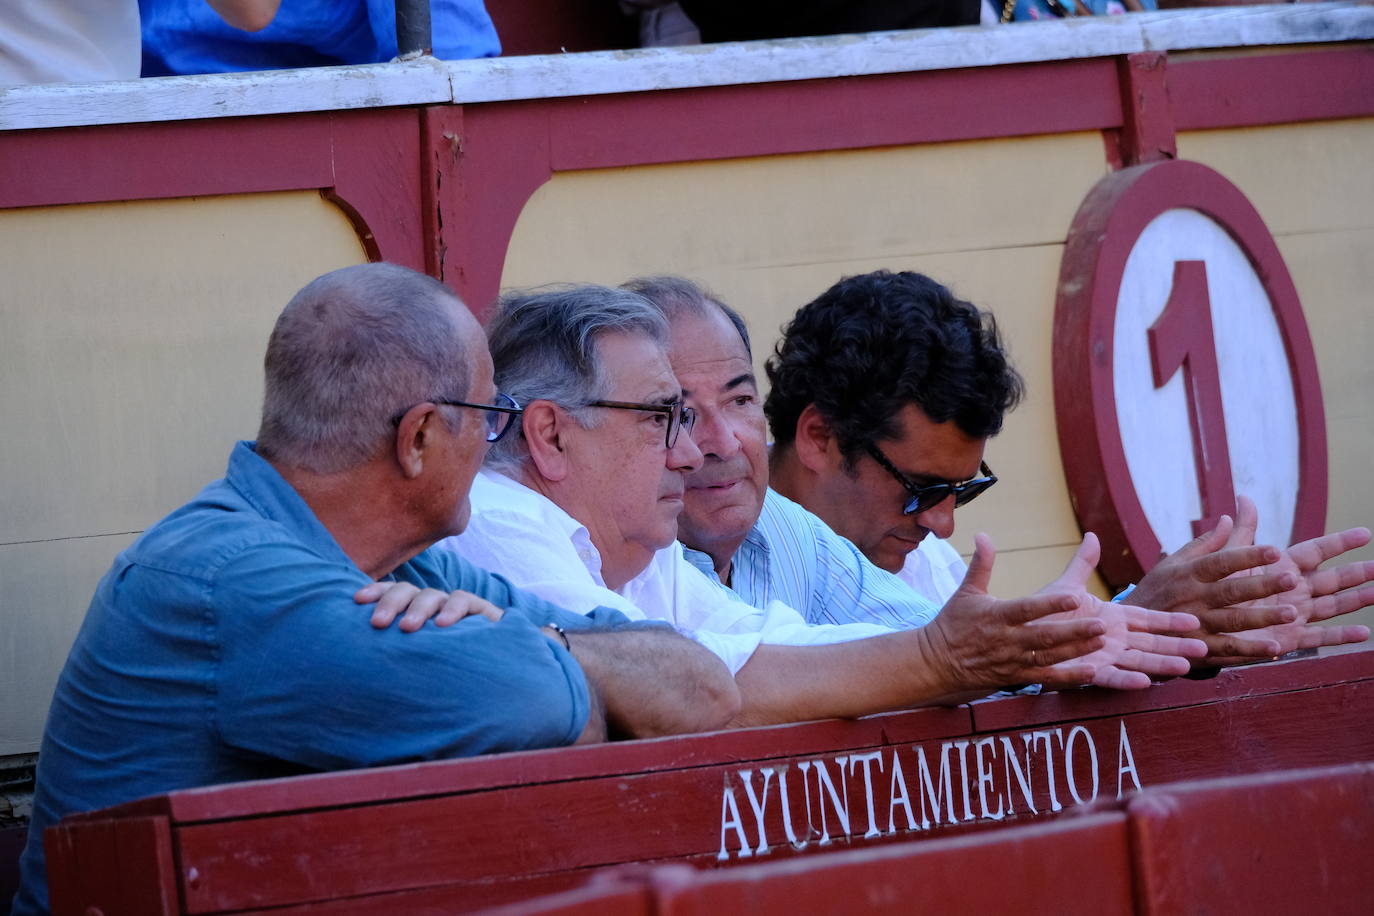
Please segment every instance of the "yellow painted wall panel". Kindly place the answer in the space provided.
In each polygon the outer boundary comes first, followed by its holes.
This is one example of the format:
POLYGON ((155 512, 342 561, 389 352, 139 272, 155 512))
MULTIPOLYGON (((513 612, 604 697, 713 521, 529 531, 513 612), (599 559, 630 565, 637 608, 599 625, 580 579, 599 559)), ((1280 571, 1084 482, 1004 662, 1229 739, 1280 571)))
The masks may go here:
POLYGON ((504 270, 503 286, 527 286, 558 280, 612 282, 651 270, 715 275, 726 270, 771 270, 794 265, 846 262, 857 258, 879 260, 933 253, 1060 243, 1080 199, 1106 171, 1101 140, 1095 132, 1059 136, 940 144, 578 172, 559 174, 533 195, 515 229, 504 270))
POLYGON ((313 191, 284 194, 10 210, 0 212, 0 260, 6 288, 0 295, 0 392, 0 415, 6 429, 31 431, 0 442, 0 477, 6 484, 0 523, 0 543, 137 530, 186 499, 221 471, 230 443, 255 433, 260 406, 262 353, 275 316, 298 287, 321 272, 366 258, 344 215, 313 191))
POLYGON ((1374 169, 1369 168, 1374 151, 1374 118, 1354 119, 1219 130, 1182 132, 1177 139, 1179 157, 1200 162, 1217 170, 1243 191, 1260 212, 1272 233, 1281 236, 1293 233, 1374 228, 1374 169))
MULTIPOLYGON (((1010 598, 1025 595, 1046 584, 1060 574, 1073 555, 1078 546, 1076 539, 1072 544, 1049 544, 1031 549, 1009 550, 1000 550, 997 555, 992 581, 989 592, 999 597, 1010 598)), ((1104 584, 1095 574, 1089 589, 1100 597, 1109 597, 1104 584)))
MULTIPOLYGON (((1327 528, 1334 531, 1356 526, 1374 527, 1374 490, 1369 481, 1374 458, 1374 358, 1374 249, 1374 228, 1359 230, 1305 233, 1279 237, 1279 246, 1301 296, 1318 361, 1327 426, 1329 488, 1327 528)), ((1349 621, 1374 626, 1374 608, 1349 621)), ((1351 558, 1374 560, 1374 545, 1352 554, 1351 558)))
POLYGON ((275 317, 296 289, 321 272, 365 260, 365 253, 345 215, 314 192, 0 210, 0 421, 7 432, 0 443, 0 593, 6 596, 0 628, 0 755, 36 750, 50 694, 96 583, 118 551, 138 533, 222 474, 233 441, 255 436, 260 412, 263 352, 275 317))
POLYGON ((135 540, 135 534, 123 534, 72 539, 0 545, 0 594, 5 595, 5 612, 0 615, 0 697, 0 755, 36 752, 55 683, 99 579, 109 567, 113 558, 135 540))
POLYGON ((502 282, 506 288, 564 281, 616 283, 641 273, 681 273, 705 283, 743 313, 750 324, 759 374, 781 326, 801 306, 841 277, 881 268, 924 271, 998 316, 1030 394, 986 453, 1002 480, 988 496, 960 511, 954 545, 968 554, 974 533, 986 529, 1013 563, 998 563, 993 586, 1006 595, 1034 590, 1059 572, 1064 545, 1077 543, 1078 529, 1069 504, 1054 431, 1050 335, 1061 246, 1080 200, 1106 171, 1098 134, 1069 135, 594 171, 559 175, 532 197, 514 232, 502 282))

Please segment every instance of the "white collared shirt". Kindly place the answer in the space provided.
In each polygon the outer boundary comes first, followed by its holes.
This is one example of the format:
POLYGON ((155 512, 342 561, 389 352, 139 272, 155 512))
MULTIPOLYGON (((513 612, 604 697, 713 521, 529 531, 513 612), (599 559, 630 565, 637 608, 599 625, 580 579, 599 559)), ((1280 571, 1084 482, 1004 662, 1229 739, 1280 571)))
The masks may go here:
POLYGON ((967 566, 963 559, 948 541, 938 537, 933 532, 927 534, 917 549, 908 554, 903 566, 896 575, 918 593, 939 605, 945 604, 961 584, 967 571, 967 566))
POLYGON ((774 600, 761 609, 750 606, 690 565, 677 542, 655 553, 646 569, 617 591, 608 588, 601 574, 601 559, 587 528, 543 495, 506 476, 485 469, 475 478, 470 495, 473 515, 464 533, 435 544, 436 549, 455 551, 468 560, 563 608, 585 614, 599 605, 616 609, 632 619, 663 619, 719 656, 734 674, 743 667, 759 644, 809 645, 833 643, 892 633, 892 629, 872 624, 808 625, 797 611, 774 600))

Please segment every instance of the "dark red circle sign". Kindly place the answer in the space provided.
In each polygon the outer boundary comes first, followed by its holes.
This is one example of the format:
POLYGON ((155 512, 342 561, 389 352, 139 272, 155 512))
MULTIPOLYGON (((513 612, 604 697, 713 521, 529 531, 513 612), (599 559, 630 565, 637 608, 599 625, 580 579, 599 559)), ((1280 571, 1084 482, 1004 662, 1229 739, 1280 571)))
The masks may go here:
POLYGON ((1247 197, 1221 175, 1197 162, 1167 161, 1132 167, 1106 177, 1090 192, 1074 218, 1061 267, 1054 326, 1054 386, 1058 437, 1070 494, 1081 527, 1098 533, 1103 545, 1101 572, 1114 587, 1135 581, 1161 557, 1161 544, 1171 550, 1235 509, 1236 491, 1248 493, 1260 504, 1262 534, 1268 512, 1271 538, 1292 543, 1322 534, 1327 502, 1327 462, 1324 414, 1315 356, 1297 293, 1272 236, 1247 197))

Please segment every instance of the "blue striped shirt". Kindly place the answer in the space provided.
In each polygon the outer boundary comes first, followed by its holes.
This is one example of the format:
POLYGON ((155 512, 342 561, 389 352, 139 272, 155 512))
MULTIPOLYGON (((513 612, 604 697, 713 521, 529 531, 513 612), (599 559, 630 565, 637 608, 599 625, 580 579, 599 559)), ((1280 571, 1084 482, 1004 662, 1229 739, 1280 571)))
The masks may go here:
MULTIPOLYGON (((818 517, 770 488, 759 518, 733 557, 730 588, 750 605, 761 608, 774 599, 801 612, 809 624, 877 623, 897 630, 925 626, 938 612, 940 607, 917 593, 894 575, 875 567, 852 543, 836 534, 818 517)), ((687 559, 714 581, 718 581, 710 555, 685 547, 687 559)))

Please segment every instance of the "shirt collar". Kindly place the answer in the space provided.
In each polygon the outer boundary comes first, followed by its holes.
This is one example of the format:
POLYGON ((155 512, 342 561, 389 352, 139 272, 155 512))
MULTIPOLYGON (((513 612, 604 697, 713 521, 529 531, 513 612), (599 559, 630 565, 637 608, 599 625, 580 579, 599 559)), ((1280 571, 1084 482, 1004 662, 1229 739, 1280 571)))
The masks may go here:
POLYGON ((257 453, 255 441, 239 441, 231 453, 225 477, 227 483, 237 491, 263 518, 276 522, 293 532, 305 543, 322 552, 332 552, 338 560, 351 566, 355 565, 301 497, 267 460, 257 453))
POLYGON ((592 541, 589 529, 556 504, 553 500, 513 478, 495 470, 484 468, 476 475, 470 496, 473 512, 488 510, 507 509, 538 520, 541 526, 567 537, 575 549, 578 557, 598 585, 606 587, 601 573, 602 561, 592 541))
MULTIPOLYGON (((747 534, 731 560, 732 584, 741 581, 741 576, 763 575, 766 579, 771 551, 767 539, 760 530, 757 523, 747 534)), ((719 582, 713 559, 708 553, 694 549, 680 542, 683 554, 690 563, 714 582, 719 582)))

